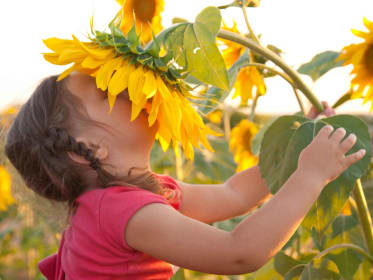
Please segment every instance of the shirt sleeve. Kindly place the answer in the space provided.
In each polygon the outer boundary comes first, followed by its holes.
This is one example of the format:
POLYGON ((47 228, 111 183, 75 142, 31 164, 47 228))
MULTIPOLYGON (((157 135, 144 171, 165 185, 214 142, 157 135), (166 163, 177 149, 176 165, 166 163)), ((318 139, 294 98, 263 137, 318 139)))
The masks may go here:
POLYGON ((165 187, 170 189, 173 193, 173 195, 172 197, 168 199, 168 201, 172 207, 173 206, 176 210, 179 210, 181 206, 182 198, 182 192, 179 186, 175 180, 170 176, 165 174, 157 174, 157 175, 165 187))
POLYGON ((132 187, 119 186, 108 189, 104 194, 101 201, 99 217, 99 226, 107 240, 109 242, 114 245, 130 251, 137 251, 128 245, 124 237, 126 226, 131 217, 141 208, 146 205, 152 203, 157 203, 170 204, 165 198, 150 191, 138 188, 132 187))

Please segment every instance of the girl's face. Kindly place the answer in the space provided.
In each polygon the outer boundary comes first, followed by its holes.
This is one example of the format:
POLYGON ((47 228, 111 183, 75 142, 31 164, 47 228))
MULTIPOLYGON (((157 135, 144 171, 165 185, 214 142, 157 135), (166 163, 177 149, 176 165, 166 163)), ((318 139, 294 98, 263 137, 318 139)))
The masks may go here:
POLYGON ((120 93, 117 98, 111 113, 109 113, 109 105, 105 92, 97 88, 96 83, 94 78, 78 72, 73 72, 67 81, 67 86, 69 90, 81 100, 91 120, 105 124, 105 129, 98 127, 77 129, 81 135, 94 143, 103 143, 109 148, 109 152, 124 152, 128 153, 145 152, 150 152, 158 126, 157 122, 151 127, 148 126, 147 114, 145 110, 141 111, 139 115, 134 121, 130 121, 132 103, 129 99, 127 91, 120 93))

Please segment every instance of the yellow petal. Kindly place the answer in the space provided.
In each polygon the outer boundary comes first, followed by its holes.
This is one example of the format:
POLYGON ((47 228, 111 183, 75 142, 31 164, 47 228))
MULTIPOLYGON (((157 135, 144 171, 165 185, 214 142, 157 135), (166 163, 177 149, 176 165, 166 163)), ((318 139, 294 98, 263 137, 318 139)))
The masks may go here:
POLYGON ((43 40, 44 43, 48 48, 57 53, 61 53, 64 50, 70 48, 74 48, 74 44, 72 40, 69 40, 61 39, 53 37, 54 38, 51 38, 43 40))
POLYGON ((59 81, 65 78, 66 77, 72 72, 78 69, 79 66, 76 64, 75 64, 60 74, 57 80, 58 81, 59 81))
POLYGON ((117 96, 118 95, 114 95, 110 93, 108 93, 108 99, 109 109, 109 113, 111 112, 115 103, 117 96))
POLYGON ((128 83, 128 87, 129 97, 131 101, 137 104, 139 104, 143 99, 143 87, 145 80, 144 71, 141 65, 136 70, 131 73, 129 79, 128 83))
POLYGON ((143 87, 143 91, 147 98, 151 98, 157 91, 157 85, 156 80, 154 76, 154 74, 152 70, 150 70, 145 73, 145 82, 143 87))
POLYGON ((112 78, 113 72, 119 68, 122 64, 123 59, 121 57, 117 57, 119 58, 112 59, 106 62, 100 69, 97 74, 96 83, 98 88, 102 89, 100 90, 106 91, 110 80, 112 78))
POLYGON ((154 124, 156 120, 158 115, 159 107, 162 101, 161 97, 159 93, 156 93, 152 99, 152 106, 149 115, 148 120, 150 128, 153 124, 154 124))
POLYGON ((66 50, 62 51, 59 57, 58 62, 62 64, 64 63, 68 64, 67 63, 77 62, 79 63, 88 55, 82 51, 78 49, 64 49, 66 50))
POLYGON ((363 17, 363 22, 366 27, 372 32, 373 32, 373 22, 369 21, 366 17, 363 17))
POLYGON ((132 69, 131 65, 126 62, 124 62, 119 69, 115 72, 110 80, 108 87, 108 91, 113 95, 116 95, 120 93, 128 87, 128 80, 130 73, 131 72, 133 68, 132 69))
POLYGON ((91 56, 87 56, 82 62, 82 67, 89 68, 89 69, 93 69, 101 66, 105 61, 95 59, 95 58, 91 56))
POLYGON ((132 102, 131 118, 131 122, 132 121, 138 116, 142 109, 144 109, 145 103, 146 105, 147 100, 145 96, 146 95, 142 95, 141 99, 137 101, 139 102, 138 103, 132 102))

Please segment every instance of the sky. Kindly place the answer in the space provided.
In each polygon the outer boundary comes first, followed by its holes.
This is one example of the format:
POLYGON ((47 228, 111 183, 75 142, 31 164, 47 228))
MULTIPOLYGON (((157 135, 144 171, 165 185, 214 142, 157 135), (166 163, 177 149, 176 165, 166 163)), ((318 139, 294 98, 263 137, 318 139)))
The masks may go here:
MULTIPOLYGON (((24 1, 0 1, 0 26, 2 26, 0 59, 1 63, 0 72, 0 110, 12 104, 26 100, 43 77, 63 72, 68 66, 56 66, 45 61, 40 53, 50 51, 43 45, 42 40, 51 37, 71 39, 72 33, 83 41, 88 33, 90 17, 94 14, 94 26, 102 31, 120 8, 115 0, 42 0, 24 1)), ((283 50, 283 60, 296 69, 302 64, 311 60, 314 55, 327 50, 340 51, 343 47, 352 43, 357 43, 361 41, 351 33, 351 28, 365 30, 363 23, 364 16, 373 22, 373 1, 369 0, 280 0, 262 0, 259 8, 247 8, 249 21, 255 33, 261 35, 262 44, 272 44, 283 50)), ((291 87, 279 77, 266 79, 267 94, 258 101, 257 113, 291 113, 300 110, 291 87)), ((308 76, 302 75, 303 80, 312 88, 318 98, 332 104, 349 88, 351 65, 334 69, 314 83, 308 76)), ((204 8, 211 5, 229 4, 231 0, 222 1, 218 0, 165 0, 165 7, 162 17, 163 27, 170 27, 173 17, 181 17, 193 22, 196 15, 204 8)), ((230 27, 234 18, 241 32, 247 33, 241 10, 237 8, 231 8, 222 11, 223 18, 230 27)), ((362 105, 362 100, 353 100, 339 108, 336 113, 369 113, 370 103, 362 105)), ((240 100, 237 98, 230 103, 237 104, 240 100)))

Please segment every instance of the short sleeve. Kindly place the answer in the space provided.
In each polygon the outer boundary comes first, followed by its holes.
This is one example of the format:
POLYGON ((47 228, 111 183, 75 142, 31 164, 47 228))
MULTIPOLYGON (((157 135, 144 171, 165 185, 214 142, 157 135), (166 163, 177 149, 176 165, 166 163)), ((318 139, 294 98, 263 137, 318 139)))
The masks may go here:
POLYGON ((173 194, 169 199, 167 199, 171 206, 178 210, 180 209, 182 200, 182 193, 180 188, 176 181, 170 176, 165 174, 156 174, 157 176, 161 181, 164 186, 169 189, 172 190, 173 194))
POLYGON ((116 187, 111 187, 106 190, 103 196, 100 204, 99 225, 103 234, 109 243, 116 247, 121 247, 121 249, 125 249, 131 251, 136 251, 128 245, 124 237, 126 226, 131 217, 141 208, 146 205, 152 203, 157 203, 170 204, 167 200, 161 196, 146 190, 133 187, 120 186, 116 187))

